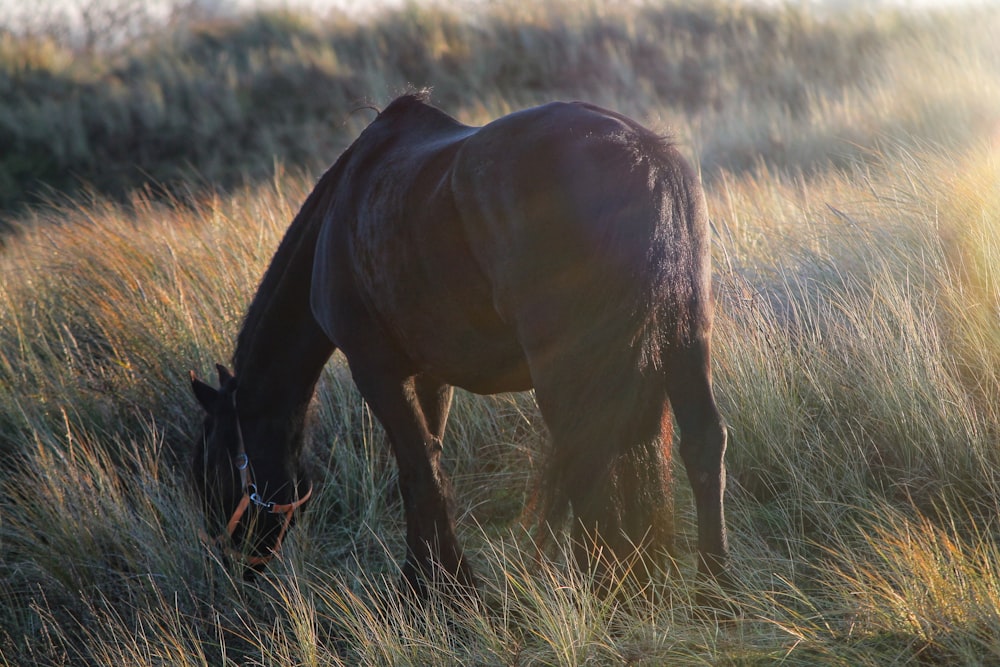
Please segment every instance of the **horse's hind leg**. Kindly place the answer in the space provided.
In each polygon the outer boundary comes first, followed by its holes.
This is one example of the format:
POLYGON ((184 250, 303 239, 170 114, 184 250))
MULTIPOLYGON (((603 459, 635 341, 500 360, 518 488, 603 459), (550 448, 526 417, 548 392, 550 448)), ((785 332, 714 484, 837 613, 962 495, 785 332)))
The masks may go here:
MULTIPOLYGON (((662 565, 673 544, 673 524, 669 466, 670 424, 666 394, 662 380, 647 377, 612 354, 608 354, 603 362, 592 364, 581 373, 580 357, 570 358, 561 370, 552 364, 536 380, 536 397, 553 440, 553 452, 546 492, 555 504, 565 498, 573 512, 573 546, 578 567, 595 575, 603 586, 610 567, 630 567, 637 580, 643 581, 662 565)), ((555 506, 552 518, 558 519, 561 507, 555 506)))
POLYGON ((668 390, 681 434, 680 451, 693 492, 696 505, 698 530, 699 572, 725 583, 728 549, 723 504, 725 481, 724 453, 726 448, 727 434, 718 411, 711 385, 709 348, 707 341, 673 352, 668 377, 668 390))
MULTIPOLYGON (((612 465, 612 497, 619 499, 622 509, 621 521, 623 537, 627 542, 625 548, 635 550, 642 557, 633 565, 641 579, 645 579, 662 566, 664 557, 668 557, 667 566, 673 567, 674 518, 671 471, 672 425, 668 402, 661 392, 642 393, 642 404, 635 406, 635 429, 612 465)), ((631 551, 626 551, 618 556, 631 555, 631 551)))
POLYGON ((352 372, 360 391, 385 429, 392 445, 399 469, 399 487, 404 507, 407 529, 407 554, 403 569, 404 579, 409 588, 422 597, 425 593, 425 583, 441 571, 454 578, 461 586, 474 586, 474 577, 464 558, 455 534, 453 496, 450 482, 441 464, 442 440, 452 395, 450 387, 438 381, 421 376, 393 379, 365 372, 352 364, 352 372))

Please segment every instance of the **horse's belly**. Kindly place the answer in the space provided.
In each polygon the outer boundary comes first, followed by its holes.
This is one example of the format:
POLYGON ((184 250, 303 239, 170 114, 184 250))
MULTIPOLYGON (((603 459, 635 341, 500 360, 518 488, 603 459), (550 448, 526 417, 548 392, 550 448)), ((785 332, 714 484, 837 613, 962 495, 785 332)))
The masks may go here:
POLYGON ((475 313, 453 313, 452 319, 445 316, 436 321, 410 322, 410 327, 405 326, 396 331, 396 337, 407 355, 423 371, 433 375, 448 383, 478 394, 487 394, 530 389, 532 385, 529 371, 521 346, 511 330, 497 317, 475 320, 469 317, 475 313))

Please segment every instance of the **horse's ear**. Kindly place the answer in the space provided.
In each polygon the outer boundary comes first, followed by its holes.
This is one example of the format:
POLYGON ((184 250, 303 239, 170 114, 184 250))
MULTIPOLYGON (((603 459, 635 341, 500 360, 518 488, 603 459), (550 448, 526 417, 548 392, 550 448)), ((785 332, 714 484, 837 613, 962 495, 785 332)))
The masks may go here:
POLYGON ((196 398, 203 408, 208 412, 213 412, 218 400, 220 392, 197 378, 194 371, 190 371, 190 376, 192 388, 196 398))
POLYGON ((224 386, 233 379, 233 375, 224 365, 220 364, 216 364, 216 368, 218 373, 220 387, 224 386))

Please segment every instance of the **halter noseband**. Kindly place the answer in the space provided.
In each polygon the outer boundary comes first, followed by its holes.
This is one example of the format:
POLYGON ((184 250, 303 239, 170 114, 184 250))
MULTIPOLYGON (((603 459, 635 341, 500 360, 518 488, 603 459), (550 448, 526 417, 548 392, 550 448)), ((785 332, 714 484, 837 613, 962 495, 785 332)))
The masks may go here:
MULTIPOLYGON (((274 545, 268 548, 268 554, 260 556, 246 556, 239 554, 251 567, 264 566, 278 553, 283 539, 291 523, 293 512, 304 504, 311 496, 313 489, 311 482, 307 492, 299 499, 290 503, 281 504, 263 500, 252 477, 249 459, 246 453, 242 431, 237 413, 236 424, 238 451, 233 460, 233 464, 239 472, 243 494, 227 524, 225 533, 220 534, 213 540, 207 539, 207 535, 202 535, 208 541, 231 553, 236 552, 229 545, 237 527, 248 509, 252 505, 259 510, 267 513, 284 515, 284 519, 274 545)), ((235 409, 235 395, 233 401, 235 409)))

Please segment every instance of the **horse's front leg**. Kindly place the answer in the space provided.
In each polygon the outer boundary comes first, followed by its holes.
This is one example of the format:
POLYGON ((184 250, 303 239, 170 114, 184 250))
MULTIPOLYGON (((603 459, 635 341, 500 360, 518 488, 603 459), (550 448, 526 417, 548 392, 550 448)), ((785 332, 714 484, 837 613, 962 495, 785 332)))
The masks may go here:
POLYGON ((399 469, 399 488, 404 506, 407 529, 407 554, 403 569, 403 578, 406 586, 421 597, 426 595, 426 583, 441 580, 440 574, 464 587, 474 588, 474 577, 455 535, 453 490, 441 462, 443 447, 442 439, 451 399, 451 387, 422 376, 394 378, 373 372, 352 362, 351 367, 357 386, 386 431, 392 446, 399 469))

